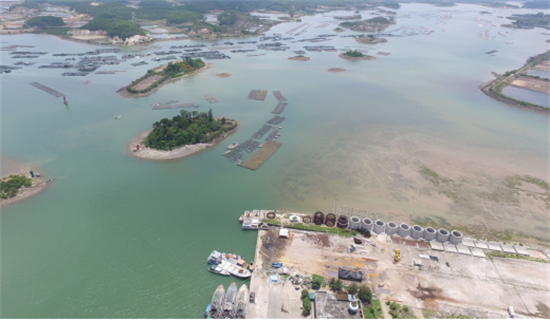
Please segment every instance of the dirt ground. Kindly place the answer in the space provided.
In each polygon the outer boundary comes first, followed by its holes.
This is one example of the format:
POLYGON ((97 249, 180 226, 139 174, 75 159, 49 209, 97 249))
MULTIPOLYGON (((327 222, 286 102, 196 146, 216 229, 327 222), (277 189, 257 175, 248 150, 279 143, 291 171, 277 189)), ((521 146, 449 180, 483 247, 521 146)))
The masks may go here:
POLYGON ((510 85, 525 89, 542 93, 549 94, 550 90, 550 82, 548 81, 541 80, 527 77, 519 77, 518 79, 514 80, 510 85))
POLYGON ((134 87, 135 90, 143 90, 147 88, 155 82, 161 79, 163 77, 160 75, 155 75, 148 77, 141 81, 137 84, 134 87))
POLYGON ((542 62, 534 67, 533 69, 538 70, 546 71, 550 71, 550 60, 546 60, 542 62))
MULTIPOLYGON (((513 306, 518 317, 525 318, 550 318, 550 264, 509 258, 479 258, 472 256, 393 244, 390 238, 383 234, 369 238, 377 247, 365 242, 352 253, 347 252, 354 239, 305 231, 291 230, 292 239, 282 239, 278 237, 278 228, 270 227, 270 231, 259 231, 254 270, 250 287, 256 294, 257 303, 248 306, 247 318, 302 318, 300 308, 300 291, 280 277, 278 283, 269 283, 273 262, 281 262, 290 269, 291 275, 299 274, 309 276, 316 273, 325 277, 336 276, 336 272, 340 266, 361 269, 364 274, 363 282, 371 287, 376 296, 384 302, 388 299, 407 305, 420 317, 424 308, 443 313, 452 313, 484 318, 508 318, 507 308, 513 306), (394 249, 400 247, 401 262, 393 264, 394 249), (420 259, 419 254, 437 255, 439 261, 420 259), (422 270, 413 266, 413 260, 422 261, 422 270)), ((385 318, 392 318, 387 313, 385 318)))

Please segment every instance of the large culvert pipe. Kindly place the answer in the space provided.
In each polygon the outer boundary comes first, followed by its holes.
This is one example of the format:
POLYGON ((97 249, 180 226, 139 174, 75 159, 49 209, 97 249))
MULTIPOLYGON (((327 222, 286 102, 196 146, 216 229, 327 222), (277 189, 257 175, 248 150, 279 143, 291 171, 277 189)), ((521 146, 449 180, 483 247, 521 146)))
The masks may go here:
POLYGON ((364 219, 363 219, 361 228, 366 231, 371 231, 373 227, 373 221, 371 219, 367 218, 366 218, 364 219))
POLYGON ((374 225, 374 232, 379 234, 384 232, 386 227, 386 226, 384 222, 380 220, 376 220, 375 224, 374 225))
POLYGON ((462 233, 456 230, 453 230, 450 235, 449 240, 450 243, 456 245, 461 243, 462 241, 463 236, 462 233))
POLYGON ((337 227, 344 229, 348 227, 348 218, 346 216, 342 215, 340 215, 337 221, 337 227))
POLYGON ((398 225, 394 222, 388 222, 386 226, 385 232, 386 234, 391 236, 398 232, 398 225))
POLYGON ((424 230, 423 237, 426 241, 431 241, 435 239, 436 237, 437 232, 434 228, 430 227, 428 227, 424 230))
POLYGON ((398 235, 403 238, 404 238, 410 235, 410 231, 411 229, 409 225, 404 223, 403 223, 399 226, 398 235))
POLYGON ((413 239, 417 240, 421 238, 424 232, 424 229, 421 227, 417 225, 416 225, 412 227, 410 235, 413 239))
POLYGON ((440 228, 437 233, 436 240, 439 242, 443 243, 447 241, 448 241, 450 235, 448 231, 442 228, 440 228))
POLYGON ((315 213, 313 219, 314 224, 318 225, 322 225, 325 221, 324 218, 324 214, 321 212, 319 211, 315 213))
POLYGON ((350 229, 357 230, 361 228, 361 221, 359 217, 354 216, 350 218, 349 227, 350 229))

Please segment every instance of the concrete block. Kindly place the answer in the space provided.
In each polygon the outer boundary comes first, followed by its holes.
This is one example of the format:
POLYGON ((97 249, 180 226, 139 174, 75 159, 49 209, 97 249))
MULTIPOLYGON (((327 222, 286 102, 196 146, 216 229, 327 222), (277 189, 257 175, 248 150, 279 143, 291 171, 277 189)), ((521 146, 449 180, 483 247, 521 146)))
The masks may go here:
POLYGON ((444 244, 443 245, 445 252, 457 253, 458 252, 455 245, 453 244, 446 243, 444 244))
POLYGON ((513 246, 512 245, 508 245, 502 244, 500 245, 502 249, 505 253, 516 254, 516 252, 513 246))
POLYGON ((493 251, 503 252, 502 251, 502 249, 499 243, 493 242, 489 242, 488 245, 489 249, 493 251))
POLYGON ((463 238, 462 240, 462 244, 465 246, 470 247, 475 247, 475 244, 473 239, 467 238, 463 238))
POLYGON ((482 250, 478 248, 470 248, 471 252, 472 252, 473 256, 483 258, 487 257, 486 256, 483 251, 484 250, 482 250))
POLYGON ((530 256, 530 255, 526 248, 522 246, 514 246, 514 248, 518 254, 525 256, 530 256))
POLYGON ((489 248, 486 242, 482 241, 479 241, 475 240, 474 243, 475 243, 475 247, 481 249, 489 249, 489 248))
POLYGON ((469 247, 462 245, 457 245, 456 247, 458 251, 458 253, 467 255, 471 255, 471 253, 469 247))
POLYGON ((433 242, 430 242, 431 248, 434 250, 440 251, 444 251, 444 249, 443 244, 440 243, 435 241, 431 241, 433 242))

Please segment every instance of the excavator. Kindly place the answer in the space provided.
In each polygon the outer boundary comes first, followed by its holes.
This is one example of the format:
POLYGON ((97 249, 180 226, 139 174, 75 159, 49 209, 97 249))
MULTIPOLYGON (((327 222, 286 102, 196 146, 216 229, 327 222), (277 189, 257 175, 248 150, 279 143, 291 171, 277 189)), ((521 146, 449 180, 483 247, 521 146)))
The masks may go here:
POLYGON ((395 251, 394 261, 393 263, 395 264, 399 262, 400 260, 400 250, 398 247, 395 251))

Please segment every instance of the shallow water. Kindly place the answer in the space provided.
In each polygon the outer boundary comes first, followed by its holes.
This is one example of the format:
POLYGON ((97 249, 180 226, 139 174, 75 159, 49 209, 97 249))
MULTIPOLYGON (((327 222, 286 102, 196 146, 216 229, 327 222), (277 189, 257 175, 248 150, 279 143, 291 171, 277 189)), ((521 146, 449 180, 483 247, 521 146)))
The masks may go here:
POLYGON ((515 99, 524 101, 547 107, 550 107, 550 95, 542 93, 528 90, 520 88, 510 86, 503 89, 502 92, 505 95, 515 99))
MULTIPOLYGON (((364 48, 378 60, 353 62, 338 58, 338 53, 308 53, 309 62, 288 61, 291 52, 254 52, 267 54, 257 57, 228 53, 233 59, 211 61, 211 69, 169 84, 147 97, 124 99, 114 92, 161 63, 143 57, 150 65, 131 67, 136 59, 98 70, 127 70, 113 75, 91 74, 85 77, 61 77, 62 69, 38 69, 39 65, 62 60, 51 53, 91 51, 99 46, 74 43, 43 35, 21 35, 2 38, 9 44, 36 44, 35 51, 50 51, 34 65, 2 76, 2 155, 38 167, 48 177, 56 179, 46 191, 29 200, 2 209, 2 317, 149 317, 200 317, 218 284, 236 281, 207 272, 206 258, 212 250, 240 253, 252 260, 256 233, 242 231, 236 219, 245 209, 266 208, 328 212, 334 203, 385 212, 402 212, 421 217, 441 216, 453 223, 463 223, 466 217, 479 216, 496 228, 516 228, 529 234, 542 235, 533 228, 533 216, 507 209, 493 217, 486 212, 464 209, 421 193, 413 197, 410 190, 423 190, 425 182, 414 181, 414 173, 423 164, 444 176, 470 183, 469 172, 493 167, 500 174, 527 174, 547 178, 548 116, 508 106, 490 99, 478 90, 479 84, 492 78, 490 71, 500 73, 522 66, 528 57, 546 51, 545 36, 538 30, 513 30, 490 26, 506 23, 496 15, 507 16, 511 11, 468 5, 446 8, 415 4, 398 9, 397 24, 388 29, 396 33, 415 32, 419 35, 388 38, 388 43, 370 46, 356 44, 352 38, 337 38, 313 45, 364 48), (177 161, 153 162, 134 158, 125 151, 128 141, 161 118, 174 116, 179 110, 151 110, 148 103, 172 100, 199 104, 202 112, 212 108, 214 114, 239 120, 240 129, 220 145, 177 161), (247 139, 267 121, 277 103, 271 91, 280 89, 289 102, 283 114, 281 147, 257 172, 239 168, 221 155, 229 143, 247 139), (67 94, 68 108, 60 100, 27 84, 36 81, 67 94), (265 101, 246 100, 251 89, 270 90, 265 101), (221 103, 209 105, 202 94, 213 94, 221 103), (327 73, 331 67, 345 68, 345 73, 327 73), (230 78, 217 78, 215 73, 232 73, 230 78), (489 29, 490 41, 478 36, 489 29), (494 13, 490 16, 478 16, 483 9, 494 13), (491 50, 499 50, 493 58, 484 53, 491 50), (377 51, 390 52, 389 56, 376 55, 377 51), (124 117, 118 122, 112 118, 120 113, 124 117), (422 34, 425 30, 435 30, 431 35, 422 34)), ((344 11, 303 18, 303 22, 279 24, 269 32, 283 34, 307 22, 307 30, 294 38, 310 38, 318 34, 329 33, 337 26, 332 16, 350 14, 344 11)), ((201 43, 194 41, 165 41, 146 46, 122 49, 122 54, 169 50, 169 46, 201 43)), ((17 62, 6 52, 2 52, 3 65, 17 62)), ((310 43, 290 42, 292 52, 310 43)), ((258 40, 251 37, 227 41, 258 40)))

